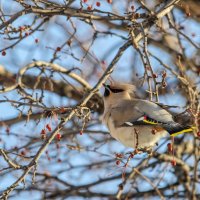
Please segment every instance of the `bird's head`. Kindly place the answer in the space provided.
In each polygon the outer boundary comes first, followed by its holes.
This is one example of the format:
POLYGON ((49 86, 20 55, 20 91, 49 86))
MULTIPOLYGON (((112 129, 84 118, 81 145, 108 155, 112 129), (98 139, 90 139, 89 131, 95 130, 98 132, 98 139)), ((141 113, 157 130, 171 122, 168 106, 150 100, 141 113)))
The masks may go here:
POLYGON ((135 86, 130 84, 118 83, 113 83, 109 85, 107 84, 103 84, 104 88, 105 88, 104 95, 104 104, 108 106, 108 105, 112 105, 116 104, 122 100, 127 99, 131 99, 133 97, 136 90, 135 86))

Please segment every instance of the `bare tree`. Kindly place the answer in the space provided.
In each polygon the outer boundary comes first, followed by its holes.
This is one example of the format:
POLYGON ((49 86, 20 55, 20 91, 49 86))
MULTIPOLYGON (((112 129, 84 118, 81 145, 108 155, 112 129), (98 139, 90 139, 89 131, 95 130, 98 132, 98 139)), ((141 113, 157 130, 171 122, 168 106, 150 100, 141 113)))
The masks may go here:
POLYGON ((200 199, 200 167, 199 163, 200 153, 200 104, 199 100, 200 72, 200 17, 199 13, 200 5, 198 0, 157 0, 152 1, 138 0, 134 1, 106 0, 60 0, 56 1, 40 0, 1 0, 0 33, 0 63, 0 104, 1 127, 0 146, 0 185, 1 199, 53 199, 145 199, 200 199), (183 123, 196 127, 193 133, 180 135, 174 138, 163 138, 151 154, 145 153, 133 155, 128 153, 132 150, 124 147, 119 143, 111 138, 105 126, 101 124, 101 115, 103 111, 103 105, 101 87, 104 82, 111 81, 129 81, 138 86, 138 97, 159 103, 164 107, 174 113, 175 118, 178 122, 183 123))

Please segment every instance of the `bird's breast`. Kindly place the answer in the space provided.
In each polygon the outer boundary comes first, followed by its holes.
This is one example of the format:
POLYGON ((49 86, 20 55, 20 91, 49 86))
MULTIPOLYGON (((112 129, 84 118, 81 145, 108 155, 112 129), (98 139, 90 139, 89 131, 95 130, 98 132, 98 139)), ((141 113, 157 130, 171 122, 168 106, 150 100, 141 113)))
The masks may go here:
POLYGON ((112 118, 110 116, 107 121, 107 127, 109 128, 111 136, 123 144, 128 147, 136 148, 142 148, 151 147, 155 145, 161 138, 166 136, 167 134, 167 132, 161 128, 145 125, 146 126, 141 125, 137 125, 128 127, 121 127, 115 126, 115 124, 112 118))
MULTIPOLYGON (((133 141, 133 129, 131 128, 123 127, 119 127, 115 126, 115 124, 112 118, 110 117, 108 120, 107 125, 110 131, 111 136, 117 140, 119 141, 126 146, 130 146, 129 142, 130 140, 133 141)), ((133 144, 130 145, 133 147, 133 144)))

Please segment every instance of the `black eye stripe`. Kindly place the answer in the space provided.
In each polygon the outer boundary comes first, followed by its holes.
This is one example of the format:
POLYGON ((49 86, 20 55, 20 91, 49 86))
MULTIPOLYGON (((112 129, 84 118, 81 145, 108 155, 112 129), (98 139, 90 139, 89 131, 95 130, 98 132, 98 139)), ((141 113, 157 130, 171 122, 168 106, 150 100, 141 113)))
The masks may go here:
POLYGON ((123 89, 119 89, 111 88, 110 85, 106 85, 104 95, 104 97, 108 97, 110 94, 110 92, 115 93, 119 93, 125 91, 123 89))
POLYGON ((111 92, 115 93, 119 93, 125 91, 122 89, 116 89, 108 88, 112 91, 111 92))

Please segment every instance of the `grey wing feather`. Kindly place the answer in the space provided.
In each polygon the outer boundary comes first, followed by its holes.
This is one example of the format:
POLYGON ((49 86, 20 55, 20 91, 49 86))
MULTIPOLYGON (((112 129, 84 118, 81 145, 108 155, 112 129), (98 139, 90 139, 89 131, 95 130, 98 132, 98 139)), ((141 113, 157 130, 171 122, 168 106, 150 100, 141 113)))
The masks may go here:
POLYGON ((157 121, 165 123, 170 123, 174 122, 173 119, 172 115, 169 112, 162 108, 158 105, 152 102, 145 100, 135 99, 131 99, 133 100, 124 100, 117 106, 111 110, 111 115, 116 125, 121 125, 125 123, 126 122, 132 122, 136 121, 140 118, 146 115, 151 118, 157 121))
POLYGON ((138 112, 136 107, 136 110, 132 101, 123 100, 117 107, 112 108, 111 112, 111 116, 114 121, 115 125, 118 126, 119 126, 125 123, 126 122, 132 122, 137 120, 143 116, 144 116, 144 113, 142 112, 138 112))
POLYGON ((169 112, 161 107, 155 103, 145 100, 135 100, 133 101, 137 101, 136 106, 138 109, 144 111, 146 115, 155 120, 161 122, 165 123, 169 123, 174 122, 173 117, 169 112))

